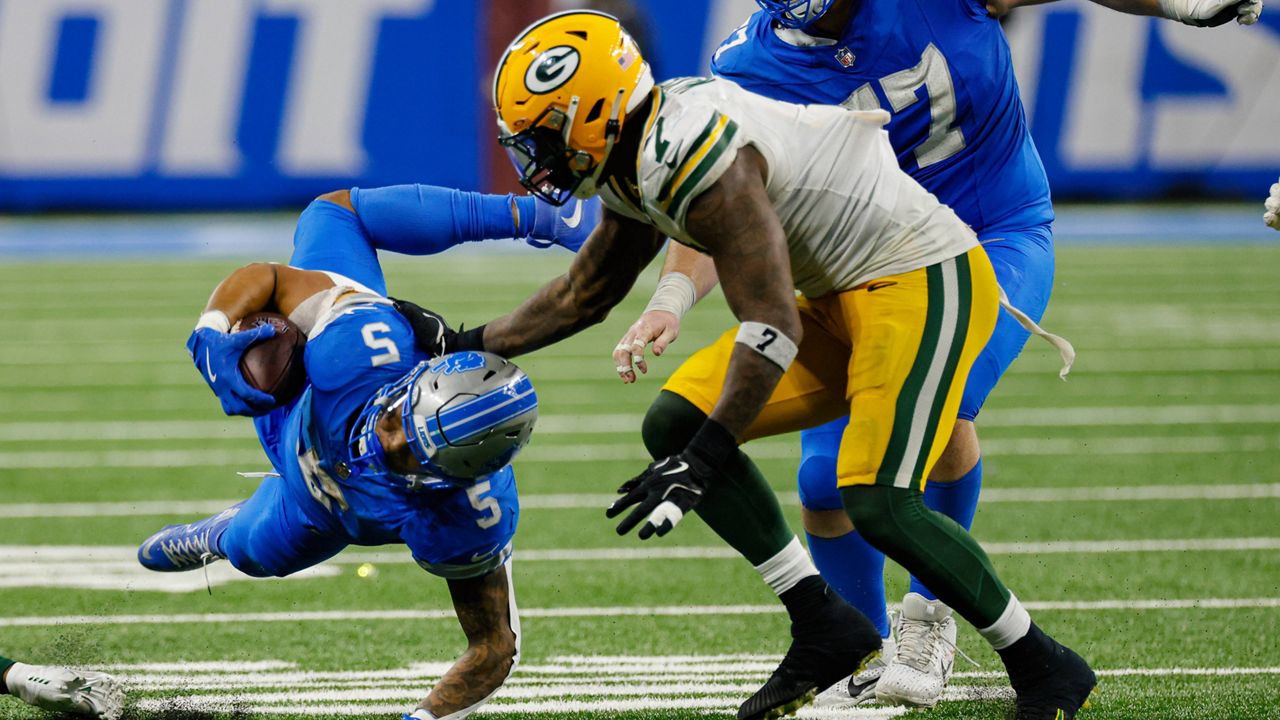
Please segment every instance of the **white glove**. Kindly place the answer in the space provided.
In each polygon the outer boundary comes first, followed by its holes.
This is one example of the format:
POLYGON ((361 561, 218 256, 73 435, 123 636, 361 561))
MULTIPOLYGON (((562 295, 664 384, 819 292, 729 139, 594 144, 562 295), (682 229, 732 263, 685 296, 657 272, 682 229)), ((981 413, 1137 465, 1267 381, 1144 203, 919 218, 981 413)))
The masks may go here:
POLYGON ((1258 21, 1263 5, 1262 0, 1159 0, 1160 11, 1168 18, 1180 21, 1185 24, 1201 27, 1215 27, 1225 24, 1234 18, 1241 25, 1252 25, 1258 21))
POLYGON ((1264 222, 1273 229, 1280 230, 1280 182, 1276 182, 1270 188, 1270 195, 1265 202, 1264 222))
POLYGON ((28 665, 23 663, 14 663, 4 679, 11 693, 28 704, 47 710, 80 714, 103 720, 118 720, 124 710, 124 693, 117 678, 103 673, 74 670, 60 667, 28 665))

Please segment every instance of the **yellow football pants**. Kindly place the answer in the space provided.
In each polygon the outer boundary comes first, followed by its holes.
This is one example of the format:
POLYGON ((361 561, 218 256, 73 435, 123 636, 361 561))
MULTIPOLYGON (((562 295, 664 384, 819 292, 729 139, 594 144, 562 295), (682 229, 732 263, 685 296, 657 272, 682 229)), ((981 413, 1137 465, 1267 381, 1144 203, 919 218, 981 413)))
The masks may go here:
MULTIPOLYGON (((851 290, 812 299, 798 298, 803 335, 797 356, 743 440, 749 440, 812 427, 848 414, 851 419, 843 435, 837 465, 838 486, 881 483, 920 489, 949 440, 970 368, 991 334, 997 318, 999 289, 988 258, 980 247, 932 266, 867 282, 851 290)), ((690 357, 663 386, 709 414, 720 398, 737 332, 735 327, 690 357)))

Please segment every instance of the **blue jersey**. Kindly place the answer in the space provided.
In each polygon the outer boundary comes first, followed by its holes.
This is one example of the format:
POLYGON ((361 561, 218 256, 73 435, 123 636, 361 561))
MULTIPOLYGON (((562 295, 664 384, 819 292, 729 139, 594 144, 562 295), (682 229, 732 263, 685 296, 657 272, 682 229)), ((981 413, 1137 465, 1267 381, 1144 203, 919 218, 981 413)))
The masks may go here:
POLYGON ((900 166, 983 236, 995 231, 1026 229, 1047 224, 1054 220, 1047 177, 1028 130, 1008 46, 998 22, 988 15, 983 0, 861 0, 844 35, 832 44, 796 31, 776 30, 765 12, 757 12, 719 47, 712 61, 712 72, 767 97, 798 103, 839 104, 856 109, 884 108, 893 114, 887 129, 900 166))
POLYGON ((263 501, 236 519, 248 528, 266 528, 263 542, 245 542, 264 574, 284 574, 312 564, 346 544, 368 545, 405 544, 422 567, 443 577, 470 577, 490 571, 509 556, 520 509, 511 467, 481 478, 466 488, 445 487, 412 493, 352 468, 349 436, 356 417, 381 388, 402 378, 427 357, 416 346, 410 325, 383 296, 385 282, 374 251, 380 238, 372 236, 352 212, 327 202, 313 202, 299 220, 291 266, 328 273, 337 285, 308 331, 304 360, 309 382, 297 401, 254 420, 261 444, 282 481, 260 488, 263 501), (283 525, 304 530, 293 534, 277 531, 283 525), (323 552, 309 546, 318 543, 327 549, 323 552))

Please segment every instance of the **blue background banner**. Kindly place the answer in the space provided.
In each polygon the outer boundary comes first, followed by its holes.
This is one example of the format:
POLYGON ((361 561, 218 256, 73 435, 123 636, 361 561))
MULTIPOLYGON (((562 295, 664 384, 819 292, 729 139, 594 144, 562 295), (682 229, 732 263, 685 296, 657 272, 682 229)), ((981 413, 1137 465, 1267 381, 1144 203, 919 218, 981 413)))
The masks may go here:
MULTIPOLYGON (((419 0, 0 0, 0 208, 10 210, 257 208, 296 206, 319 193, 341 187, 423 182, 473 189, 510 188, 509 168, 496 159, 487 93, 491 68, 505 42, 529 19, 575 3, 552 0, 466 2, 419 0)), ((1199 30, 1163 20, 1125 16, 1082 0, 1019 9, 1006 28, 1035 136, 1058 197, 1147 198, 1182 195, 1258 200, 1280 171, 1280 12, 1268 9, 1260 26, 1199 30)), ((638 32, 659 77, 704 73, 710 53, 755 6, 751 0, 650 0, 637 3, 638 32)))

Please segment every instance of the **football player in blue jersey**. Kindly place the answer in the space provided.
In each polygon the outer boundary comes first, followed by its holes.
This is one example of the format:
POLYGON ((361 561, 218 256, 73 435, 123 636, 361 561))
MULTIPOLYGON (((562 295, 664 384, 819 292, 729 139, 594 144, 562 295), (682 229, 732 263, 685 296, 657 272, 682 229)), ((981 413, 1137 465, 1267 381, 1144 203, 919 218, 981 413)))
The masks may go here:
MULTIPOLYGON (((712 72, 761 95, 790 102, 841 105, 856 110, 889 109, 893 115, 887 129, 901 167, 952 209, 977 232, 1011 305, 1031 316, 1021 321, 1003 311, 990 341, 970 372, 953 434, 925 489, 925 505, 970 528, 981 488, 982 458, 974 421, 991 389, 1019 352, 1045 310, 1053 280, 1052 208, 1047 177, 1030 135, 1006 42, 997 19, 1013 8, 1047 0, 757 0, 762 8, 722 44, 712 57, 712 72)), ((882 659, 851 679, 846 689, 855 701, 880 700, 931 707, 939 698, 953 668, 956 627, 950 611, 915 577, 903 602, 895 647, 886 610, 882 553, 860 537, 844 512, 836 483, 836 460, 847 418, 803 432, 798 482, 810 552, 825 579, 853 604, 874 620, 886 641, 882 659)), ((715 269, 706 257, 673 242, 657 292, 646 311, 614 349, 614 360, 625 383, 647 370, 645 349, 649 342, 660 356, 679 333, 679 317, 716 284, 715 269)), ((1257 22, 1261 0, 1094 0, 1122 12, 1165 17, 1200 26, 1257 22)), ((772 535, 739 525, 714 529, 750 560, 779 556, 792 536, 784 527, 772 535)), ((762 484, 755 492, 759 504, 777 505, 771 490, 762 484)))
POLYGON ((165 527, 140 545, 140 564, 155 571, 186 571, 223 558, 251 577, 286 576, 327 560, 349 545, 405 544, 422 569, 446 579, 469 647, 408 718, 460 720, 481 705, 504 683, 520 657, 520 629, 508 572, 519 507, 510 461, 531 434, 537 403, 531 382, 518 368, 492 355, 462 352, 434 359, 416 348, 412 329, 386 296, 385 280, 375 252, 380 249, 418 255, 436 253, 460 243, 490 238, 523 237, 539 245, 579 246, 594 222, 595 205, 557 208, 512 196, 488 196, 423 185, 332 192, 311 203, 298 220, 290 265, 255 263, 236 270, 218 285, 187 344, 195 363, 228 414, 250 415, 272 470, 252 497, 202 521, 165 527), (264 309, 286 315, 309 336, 305 348, 306 385, 299 396, 282 406, 246 382, 237 365, 247 345, 275 333, 270 325, 233 333, 239 319, 264 309))

